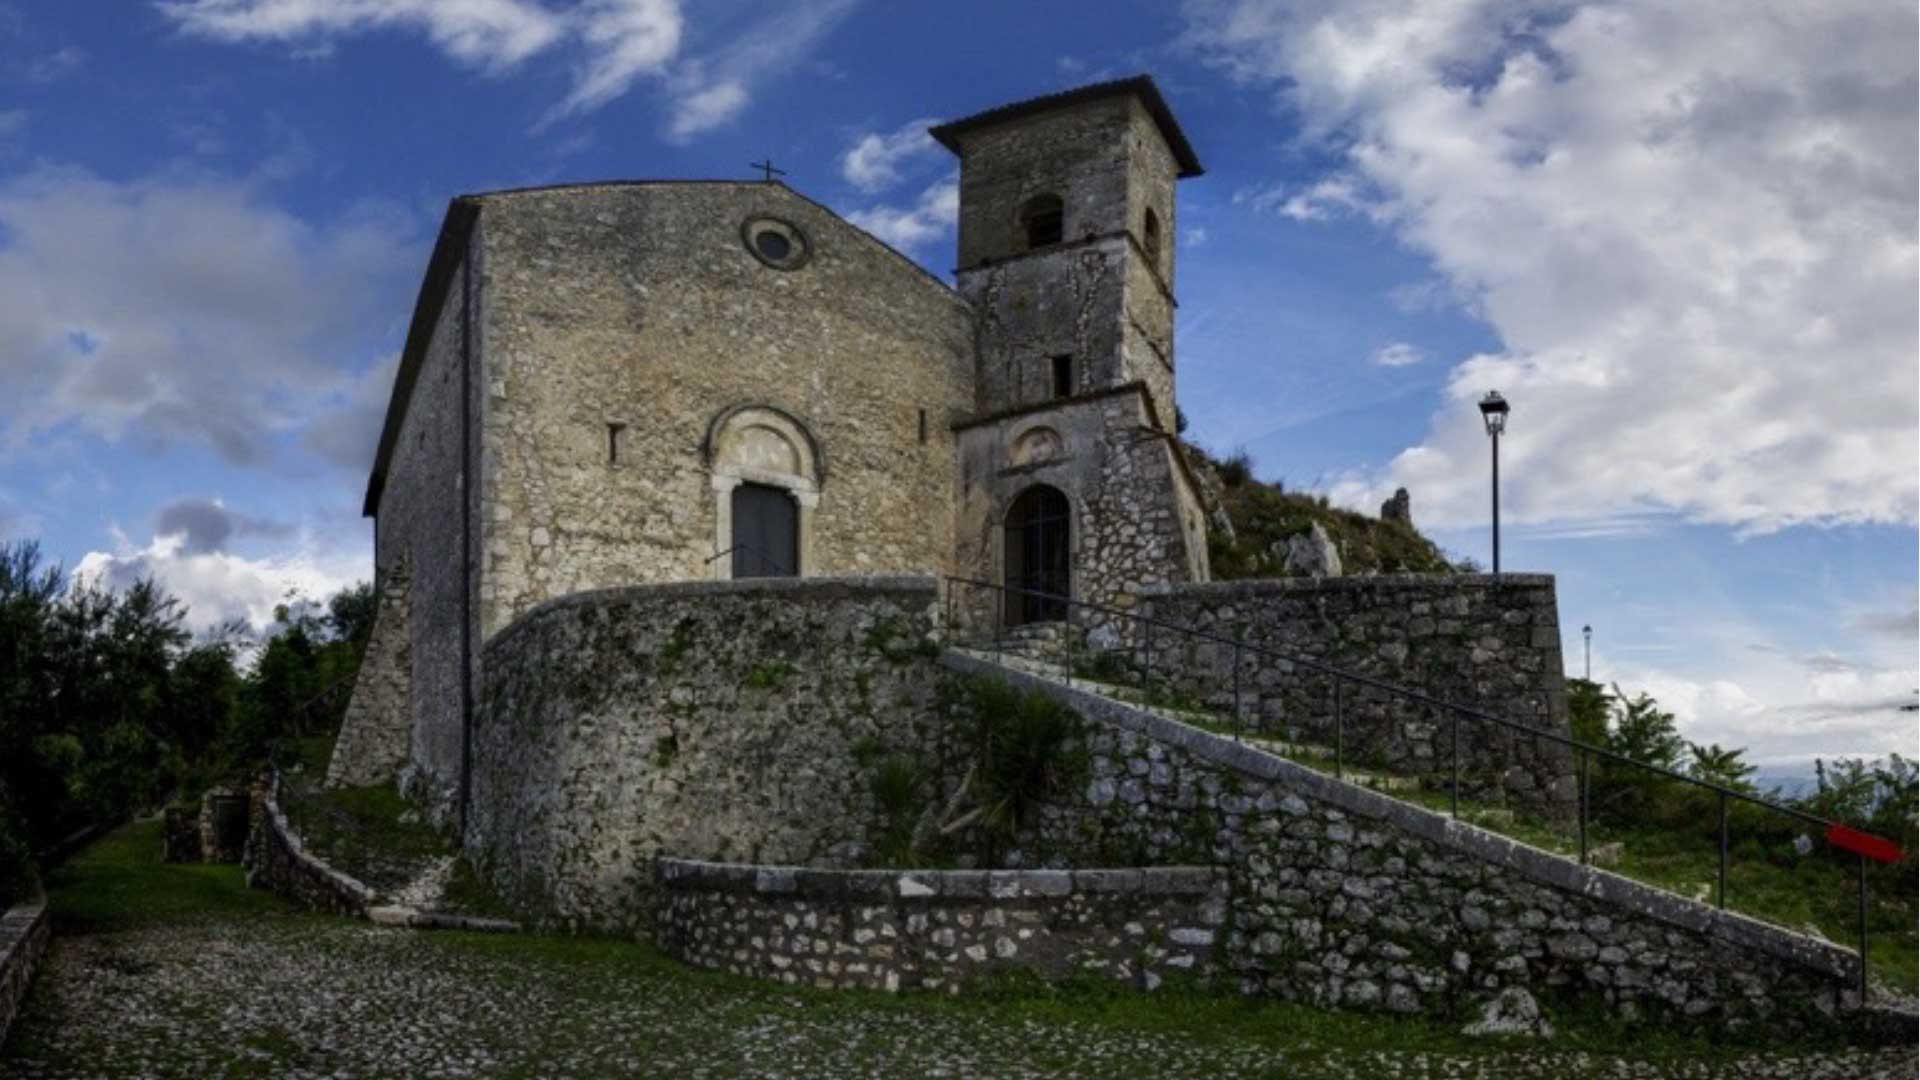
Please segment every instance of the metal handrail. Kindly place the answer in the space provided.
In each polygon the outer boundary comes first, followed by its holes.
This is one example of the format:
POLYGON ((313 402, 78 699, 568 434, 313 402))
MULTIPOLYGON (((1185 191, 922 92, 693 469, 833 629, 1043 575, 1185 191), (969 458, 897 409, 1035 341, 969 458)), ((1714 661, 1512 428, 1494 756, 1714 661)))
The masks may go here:
POLYGON ((746 542, 740 542, 707 558, 704 563, 710 564, 737 551, 744 551, 760 560, 764 569, 773 572, 762 576, 790 576, 784 566, 759 546, 746 542))
MULTIPOLYGON (((1536 728, 1468 706, 1443 700, 1375 677, 1341 669, 1321 661, 1201 629, 1104 605, 1011 585, 947 575, 948 623, 952 624, 953 585, 987 589, 995 593, 1035 596, 1065 605, 1068 610, 1080 608, 1235 649, 1233 722, 1240 727, 1241 704, 1238 684, 1242 653, 1276 659, 1327 675, 1335 680, 1336 776, 1344 774, 1341 763, 1344 726, 1340 690, 1343 680, 1453 714, 1452 815, 1457 819, 1459 782, 1458 717, 1464 716, 1567 747, 1577 755, 1578 825, 1581 865, 1588 865, 1587 820, 1589 805, 1589 762, 1594 758, 1613 761, 1715 793, 1719 798, 1719 864, 1717 906, 1725 908, 1729 838, 1727 800, 1735 799, 1828 829, 1845 828, 1837 822, 1745 792, 1654 765, 1572 737, 1536 728)), ((1866 922, 1866 855, 1858 853, 1860 992, 1866 994, 1867 927, 1866 922)), ((1151 637, 1148 633, 1144 679, 1151 679, 1151 637)))

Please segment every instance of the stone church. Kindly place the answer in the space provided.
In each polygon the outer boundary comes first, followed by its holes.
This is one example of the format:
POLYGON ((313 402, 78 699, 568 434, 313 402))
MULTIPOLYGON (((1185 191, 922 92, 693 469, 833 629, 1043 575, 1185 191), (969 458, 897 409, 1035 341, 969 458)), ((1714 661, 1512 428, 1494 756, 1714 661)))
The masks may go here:
MULTIPOLYGON (((933 128, 931 135, 960 159, 958 248, 953 287, 820 204, 776 181, 606 182, 460 196, 452 201, 426 271, 365 495, 383 598, 368 675, 357 688, 330 778, 364 784, 395 775, 444 804, 459 778, 483 643, 538 603, 591 589, 707 578, 939 573, 1126 606, 1148 586, 1207 580, 1205 521, 1196 481, 1175 439, 1175 183, 1203 170, 1153 80, 1136 76, 1007 105, 933 128)), ((1001 615, 1011 624, 1058 617, 1057 606, 1030 594, 1009 599, 1001 615)))

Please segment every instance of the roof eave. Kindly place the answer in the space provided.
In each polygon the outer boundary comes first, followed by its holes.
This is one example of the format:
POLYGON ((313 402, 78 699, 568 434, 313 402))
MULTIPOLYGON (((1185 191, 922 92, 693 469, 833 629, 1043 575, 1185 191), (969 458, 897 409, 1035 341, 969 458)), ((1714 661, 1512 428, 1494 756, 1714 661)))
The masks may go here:
POLYGON ((1153 119, 1172 152, 1178 167, 1177 176, 1183 179, 1203 175, 1205 171, 1191 145, 1151 77, 1141 75, 1128 78, 1093 84, 1050 95, 1045 95, 1001 106, 928 129, 931 137, 958 156, 963 156, 960 138, 969 132, 1070 106, 1115 96, 1132 95, 1137 97, 1153 119))

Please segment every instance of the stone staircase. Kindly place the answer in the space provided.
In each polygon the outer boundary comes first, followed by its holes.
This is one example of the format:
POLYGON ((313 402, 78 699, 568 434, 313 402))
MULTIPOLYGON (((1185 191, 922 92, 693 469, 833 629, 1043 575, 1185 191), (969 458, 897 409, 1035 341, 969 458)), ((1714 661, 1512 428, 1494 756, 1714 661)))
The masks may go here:
MULTIPOLYGON (((1696 891, 1689 895, 1608 871, 1517 827, 1513 810, 1461 801, 1455 817, 1416 778, 1363 769, 1336 768, 1328 747, 1235 728, 1221 713, 1156 700, 1152 691, 1091 675, 1095 664, 1067 665, 1061 636, 1030 630, 995 642, 948 646, 946 663, 958 672, 1003 676, 1017 687, 1043 690, 1120 734, 1099 736, 1103 756, 1129 744, 1153 760, 1174 760, 1186 754, 1210 760, 1243 777, 1274 780, 1280 785, 1262 797, 1251 787, 1222 813, 1239 814, 1275 802, 1286 815, 1294 792, 1306 797, 1306 805, 1336 807, 1325 835, 1361 837, 1369 827, 1431 842, 1447 854, 1420 867, 1453 866, 1481 886, 1464 893, 1469 905, 1497 889, 1485 884, 1507 878, 1526 883, 1514 892, 1550 909, 1518 912, 1520 931, 1463 908, 1459 923, 1498 942, 1541 924, 1552 929, 1642 925, 1644 939, 1703 949, 1698 958, 1675 962, 1674 971, 1715 968, 1713 977, 1742 986, 1749 1001, 1806 995, 1823 1012, 1852 1015, 1851 1024, 1887 1029, 1896 1041, 1920 1037, 1912 998, 1875 984, 1864 1001, 1858 993, 1859 953, 1807 933, 1718 907, 1696 891)), ((1508 975, 1585 956, 1586 943, 1571 931, 1523 954, 1498 958, 1495 970, 1508 975)), ((1599 980, 1595 988, 1614 1000, 1608 977, 1644 978, 1630 969, 1607 976, 1590 963, 1577 978, 1561 970, 1547 979, 1558 986, 1570 978, 1599 980)), ((1096 804, 1111 796, 1098 777, 1086 797, 1096 804)), ((1379 926, 1425 924, 1394 913, 1379 926)), ((1240 853, 1245 841, 1236 838, 1220 849, 1240 853)), ((1622 952, 1609 944, 1596 955, 1606 958, 1622 952)), ((1692 1001, 1686 1015, 1708 1005, 1692 1001)), ((1711 1005, 1717 1015, 1728 1002, 1711 1005)))
MULTIPOLYGON (((1194 702, 1169 700, 1132 665, 1101 660, 1103 653, 1085 646, 1084 635, 1060 623, 1022 626, 1004 632, 998 640, 957 645, 951 651, 968 658, 1134 709, 1146 714, 1212 733, 1310 770, 1332 781, 1383 794, 1432 811, 1449 806, 1444 787, 1436 791, 1422 778, 1340 762, 1333 746, 1270 732, 1194 702)), ((1560 836, 1543 834, 1539 821, 1524 820, 1510 808, 1462 798, 1457 805, 1457 821, 1507 838, 1520 840, 1548 855, 1579 863, 1575 837, 1564 827, 1560 836)), ((1618 867, 1625 854, 1624 843, 1618 840, 1589 846, 1587 867, 1618 867)), ((1662 890, 1693 905, 1712 910, 1711 885, 1700 883, 1680 890, 1662 890)), ((1916 1008, 1912 999, 1875 986, 1875 997, 1907 1015, 1916 1008)))

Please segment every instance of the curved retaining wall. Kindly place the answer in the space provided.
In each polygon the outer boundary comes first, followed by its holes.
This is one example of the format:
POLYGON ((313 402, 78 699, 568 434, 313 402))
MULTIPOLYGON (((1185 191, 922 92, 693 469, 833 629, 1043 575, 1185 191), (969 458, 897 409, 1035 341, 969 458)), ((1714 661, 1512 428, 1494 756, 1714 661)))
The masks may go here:
POLYGON ((467 851, 515 911, 540 924, 617 932, 643 931, 653 918, 654 855, 836 867, 859 865, 877 812, 862 764, 891 754, 936 752, 947 738, 938 700, 935 582, 922 576, 743 580, 656 585, 579 594, 539 605, 487 643, 475 725, 471 811, 464 839, 467 851))
POLYGON ((352 916, 364 916, 375 895, 369 887, 309 854, 290 826, 277 801, 278 785, 277 776, 260 803, 263 813, 256 814, 254 826, 249 834, 243 858, 248 885, 264 888, 317 910, 352 916))
POLYGON ((1022 968, 1052 979, 1082 973, 1132 981, 1151 989, 1172 974, 1210 975, 1216 963, 1215 943, 1227 918, 1226 874, 1209 867, 1058 871, 839 871, 661 859, 655 941, 665 952, 698 966, 823 988, 960 990, 970 982, 996 971, 1022 968))
POLYGON ((26 996, 35 971, 46 949, 51 933, 51 928, 44 893, 8 908, 0 919, 0 1044, 4 1044, 8 1031, 26 996))
POLYGON ((1090 722, 1091 774, 1086 788, 1044 808, 1032 846, 1070 864, 1107 862, 1118 849, 1152 863, 1211 856, 1225 867, 1232 901, 1220 961, 1243 991, 1331 1005, 1444 1015, 1510 987, 1607 1003, 1624 1016, 1669 1015, 1688 1023, 1737 1027, 1762 1020, 1793 1027, 1815 1014, 1856 1010, 1859 956, 1851 950, 1696 902, 1541 850, 1146 711, 951 652, 945 662, 957 671, 995 676, 1062 701, 1090 722))
MULTIPOLYGON (((1318 579, 1263 579, 1158 587, 1147 591, 1145 612, 1152 617, 1327 664, 1563 736, 1570 734, 1554 579, 1542 574, 1465 575, 1408 574, 1318 579)), ((1384 765, 1451 783, 1453 736, 1449 718, 1411 702, 1348 683, 1341 690, 1348 761, 1384 765)), ((1462 719, 1459 740, 1463 786, 1483 797, 1500 789, 1517 803, 1564 813, 1576 797, 1572 758, 1564 747, 1462 719)), ((1335 739, 1333 683, 1328 677, 1283 661, 1244 656, 1241 663, 1241 710, 1270 731, 1331 746, 1335 739)), ((1223 710, 1233 708, 1233 650, 1163 632, 1156 637, 1154 671, 1223 710)))

